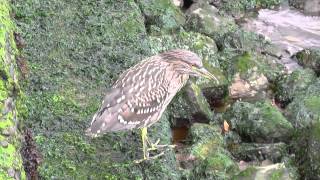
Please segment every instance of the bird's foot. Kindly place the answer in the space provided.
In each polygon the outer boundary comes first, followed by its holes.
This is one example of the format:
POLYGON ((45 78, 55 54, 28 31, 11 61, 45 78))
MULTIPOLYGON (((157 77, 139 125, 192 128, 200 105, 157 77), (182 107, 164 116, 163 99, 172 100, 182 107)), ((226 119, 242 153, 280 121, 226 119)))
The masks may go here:
POLYGON ((172 149, 176 147, 176 145, 171 145, 167 144, 163 145, 159 145, 160 139, 158 139, 155 143, 151 143, 147 138, 147 142, 149 146, 149 148, 147 148, 147 151, 154 151, 159 149, 168 148, 166 147, 171 148, 172 148, 172 149))
POLYGON ((156 155, 150 157, 150 156, 143 158, 144 159, 135 160, 134 163, 141 163, 147 161, 156 159, 164 155, 166 153, 164 151, 156 155))

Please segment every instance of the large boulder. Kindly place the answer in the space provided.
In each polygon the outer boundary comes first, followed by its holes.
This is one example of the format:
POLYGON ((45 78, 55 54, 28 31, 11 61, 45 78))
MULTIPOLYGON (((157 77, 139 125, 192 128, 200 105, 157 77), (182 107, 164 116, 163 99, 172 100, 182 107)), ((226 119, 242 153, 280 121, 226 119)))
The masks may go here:
POLYGON ((23 105, 21 101, 21 96, 22 96, 18 82, 18 69, 15 58, 17 54, 16 45, 14 41, 14 33, 15 27, 10 18, 11 10, 8 1, 5 0, 0 2, 0 179, 10 179, 15 180, 26 179, 26 175, 22 163, 22 159, 20 153, 21 143, 21 135, 18 129, 18 124, 22 122, 18 117, 19 111, 23 109, 23 105))
MULTIPOLYGON (((22 53, 29 62, 30 69, 29 78, 23 84, 22 88, 26 95, 24 102, 27 108, 25 112, 19 112, 24 119, 23 127, 30 127, 33 132, 36 146, 44 159, 37 171, 42 179, 123 179, 144 178, 157 179, 161 177, 167 179, 179 179, 180 175, 175 162, 175 158, 173 150, 168 149, 163 156, 157 160, 144 162, 136 165, 133 161, 142 158, 141 139, 139 130, 126 132, 110 133, 95 139, 86 138, 84 131, 89 125, 92 117, 101 102, 106 88, 109 88, 123 70, 137 63, 147 56, 155 54, 151 50, 145 27, 145 22, 138 5, 133 1, 111 1, 105 2, 84 0, 80 2, 54 1, 42 1, 44 2, 19 0, 13 2, 18 26, 24 30, 21 34, 27 43, 22 53)), ((171 144, 171 134, 169 116, 164 115, 161 121, 149 129, 150 138, 154 143, 160 137, 162 144, 171 144)), ((9 146, 11 151, 15 150, 9 146)), ((15 158, 20 156, 11 156, 15 158)))
POLYGON ((238 101, 224 114, 224 119, 228 121, 231 126, 235 131, 239 133, 243 140, 247 142, 256 142, 263 143, 267 142, 288 141, 292 134, 293 127, 292 126, 277 108, 272 105, 270 101, 258 102, 253 104, 245 102, 238 101))

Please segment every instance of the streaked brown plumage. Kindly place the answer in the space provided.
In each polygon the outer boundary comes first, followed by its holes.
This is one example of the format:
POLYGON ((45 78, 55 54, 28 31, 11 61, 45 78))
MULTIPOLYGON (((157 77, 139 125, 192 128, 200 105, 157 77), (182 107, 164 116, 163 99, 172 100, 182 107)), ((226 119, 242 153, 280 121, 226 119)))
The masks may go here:
POLYGON ((162 114, 174 96, 186 83, 190 75, 197 76, 205 76, 211 78, 215 78, 203 68, 201 59, 193 52, 186 50, 176 49, 159 54, 148 58, 122 73, 119 78, 112 87, 106 94, 101 107, 94 116, 89 129, 85 132, 89 135, 95 137, 106 132, 126 130, 134 128, 143 128, 148 127, 159 120, 162 114))

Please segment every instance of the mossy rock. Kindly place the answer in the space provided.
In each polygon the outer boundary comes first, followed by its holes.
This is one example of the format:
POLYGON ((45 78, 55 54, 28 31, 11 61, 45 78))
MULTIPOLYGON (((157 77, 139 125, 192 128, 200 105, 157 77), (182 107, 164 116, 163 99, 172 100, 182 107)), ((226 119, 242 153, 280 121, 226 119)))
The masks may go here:
POLYGON ((237 28, 237 26, 234 21, 231 17, 220 16, 217 9, 213 6, 209 5, 210 4, 200 2, 196 2, 186 11, 187 17, 187 23, 185 24, 185 28, 192 31, 201 33, 206 35, 214 39, 214 40, 218 40, 226 34, 226 33, 235 31, 237 28))
POLYGON ((153 31, 158 30, 162 29, 160 30, 163 32, 174 32, 180 29, 180 26, 183 26, 185 22, 185 18, 183 13, 181 12, 179 8, 175 6, 171 0, 139 0, 137 1, 136 1, 140 8, 145 18, 146 26, 150 33, 157 33, 153 31), (156 26, 157 28, 153 27, 156 26))
POLYGON ((196 123, 191 126, 189 133, 189 137, 192 143, 190 150, 191 154, 196 157, 197 160, 194 163, 193 169, 190 169, 191 172, 188 177, 190 180, 195 178, 200 179, 221 179, 230 178, 234 174, 238 173, 238 167, 229 152, 224 149, 224 140, 220 132, 221 131, 218 126, 205 124, 196 123))
POLYGON ((263 143, 267 142, 288 141, 292 134, 293 127, 290 122, 286 119, 278 109, 272 105, 270 101, 257 102, 253 104, 245 102, 238 101, 226 112, 224 117, 239 134, 243 139, 248 142, 258 142, 263 143))
POLYGON ((20 179, 25 180, 26 176, 23 166, 22 159, 20 154, 21 142, 21 135, 17 128, 20 120, 17 116, 19 105, 20 96, 21 94, 18 83, 18 69, 16 63, 15 58, 18 53, 14 39, 14 35, 13 34, 16 28, 10 17, 11 9, 7 0, 0 0, 0 179, 16 180, 20 179))
POLYGON ((318 114, 318 120, 317 120, 310 126, 296 131, 296 135, 293 142, 292 141, 293 148, 295 151, 295 162, 298 166, 301 177, 307 179, 319 179, 320 177, 320 155, 319 151, 320 145, 320 119, 318 114))
POLYGON ((256 1, 248 0, 237 0, 233 1, 220 1, 223 3, 220 3, 220 9, 228 13, 229 14, 235 15, 237 16, 242 15, 246 12, 251 11, 255 9, 265 8, 269 8, 269 9, 274 7, 280 5, 281 0, 254 0, 256 1))
POLYGON ((310 126, 314 123, 318 121, 318 119, 320 116, 319 112, 320 108, 320 96, 307 95, 307 96, 299 98, 291 103, 288 107, 286 111, 290 121, 293 123, 296 128, 305 128, 310 126))
MULTIPOLYGON (((138 130, 130 132, 109 133, 99 138, 91 139, 85 136, 84 130, 88 127, 93 114, 97 110, 106 89, 110 87, 121 71, 135 64, 147 56, 154 55, 150 48, 143 16, 137 4, 133 1, 116 1, 94 2, 87 0, 79 2, 44 1, 40 3, 33 1, 28 2, 21 0, 13 2, 17 23, 20 28, 22 36, 28 44, 22 52, 29 61, 30 73, 30 78, 24 82, 22 89, 27 93, 23 103, 27 106, 26 113, 21 114, 24 119, 24 126, 33 129, 38 149, 43 156, 43 161, 38 170, 42 179, 118 179, 149 178, 154 179, 163 178, 179 179, 180 175, 175 162, 175 158, 173 150, 166 151, 165 155, 157 160, 145 162, 140 164, 133 164, 134 160, 142 158, 140 135, 138 130)), ((166 114, 160 122, 150 128, 151 139, 155 142, 157 137, 161 139, 161 143, 170 144, 171 132, 168 117, 166 114)))
POLYGON ((292 143, 293 148, 295 151, 296 162, 299 167, 299 171, 302 177, 308 179, 318 179, 320 172, 320 155, 319 151, 320 145, 320 105, 320 94, 319 89, 320 85, 320 81, 318 78, 317 81, 308 87, 304 92, 294 99, 292 103, 290 103, 286 109, 286 115, 291 122, 295 128, 294 137, 292 143))
MULTIPOLYGON (((39 147, 45 158, 39 170, 41 177, 45 179, 59 178, 66 179, 74 178, 83 179, 91 178, 92 179, 129 179, 136 178, 141 179, 146 178, 157 178, 161 177, 166 178, 179 179, 180 173, 176 167, 176 163, 174 153, 172 149, 168 149, 162 157, 152 161, 147 161, 137 164, 132 160, 137 160, 142 158, 142 144, 139 130, 129 132, 109 133, 101 137, 93 139, 89 139, 78 132, 59 132, 54 135, 49 136, 46 134, 38 134, 36 137, 37 144, 46 144, 39 147)), ((149 139, 153 142, 160 138, 160 144, 170 144, 171 141, 170 136, 171 131, 169 122, 165 113, 160 122, 149 128, 149 139)), ((150 154, 155 155, 161 151, 150 154)))
POLYGON ((227 72, 229 80, 234 78, 235 74, 240 74, 241 78, 245 80, 252 77, 252 73, 256 73, 261 74, 267 78, 269 82, 274 82, 279 76, 284 74, 284 66, 278 63, 274 57, 269 56, 258 53, 253 50, 242 52, 233 52, 229 49, 227 49, 221 53, 220 52, 220 57, 219 61, 221 62, 221 66, 224 71, 227 72))
POLYGON ((297 96, 305 94, 305 91, 316 79, 315 73, 312 70, 308 69, 298 69, 288 75, 282 76, 279 77, 275 84, 275 100, 281 103, 282 107, 284 107, 288 105, 297 96))
POLYGON ((287 156, 287 145, 281 142, 279 143, 262 144, 258 143, 246 143, 234 144, 228 148, 234 157, 241 160, 250 161, 260 162, 267 159, 275 163, 280 162, 281 162, 284 157, 287 156))
POLYGON ((298 64, 302 65, 304 67, 312 69, 319 77, 320 73, 320 50, 318 49, 305 49, 295 54, 294 57, 297 60, 298 64))
POLYGON ((212 120, 213 114, 213 113, 206 99, 203 95, 201 89, 194 82, 190 81, 174 98, 170 104, 168 108, 168 112, 170 113, 172 126, 174 127, 185 126, 193 122, 208 122, 212 120))

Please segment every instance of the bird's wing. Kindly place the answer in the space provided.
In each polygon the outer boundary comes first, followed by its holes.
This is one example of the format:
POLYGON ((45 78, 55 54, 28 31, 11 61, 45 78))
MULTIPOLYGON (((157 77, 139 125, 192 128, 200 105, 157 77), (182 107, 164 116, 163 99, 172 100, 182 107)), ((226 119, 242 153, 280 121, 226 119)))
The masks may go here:
POLYGON ((147 126, 157 120, 158 120, 159 112, 167 96, 164 87, 154 89, 132 96, 129 99, 123 98, 122 94, 120 89, 111 89, 107 94, 102 106, 98 112, 94 116, 92 121, 91 126, 87 131, 87 135, 96 136, 102 134, 106 132, 114 131, 118 131, 141 127, 147 126))
POLYGON ((159 111, 167 97, 166 88, 169 84, 165 80, 164 67, 159 66, 151 68, 156 65, 145 65, 143 72, 140 68, 134 69, 130 69, 123 74, 111 89, 107 92, 102 105, 98 112, 94 116, 90 127, 87 131, 87 135, 95 136, 107 132, 124 130, 141 127, 145 126, 157 120, 159 115, 159 111), (149 68, 154 70, 150 72, 149 68))

